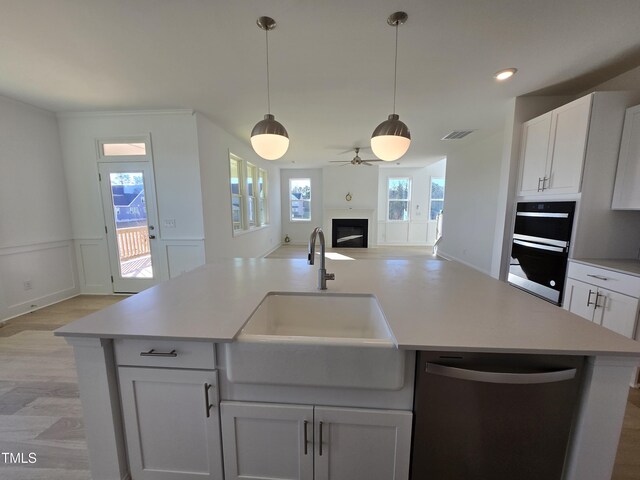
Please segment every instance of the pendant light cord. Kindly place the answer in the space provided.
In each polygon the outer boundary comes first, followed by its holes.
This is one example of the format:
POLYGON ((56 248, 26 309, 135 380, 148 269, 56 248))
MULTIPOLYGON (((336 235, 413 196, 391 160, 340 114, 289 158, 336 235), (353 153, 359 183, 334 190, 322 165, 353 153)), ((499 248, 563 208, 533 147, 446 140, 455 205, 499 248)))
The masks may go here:
POLYGON ((396 22, 395 26, 396 28, 395 52, 394 78, 394 86, 393 109, 393 114, 397 113, 396 112, 396 93, 397 75, 397 71, 398 49, 398 32, 399 22, 396 22))
POLYGON ((267 90, 268 110, 268 114, 270 114, 270 86, 269 65, 269 50, 268 33, 268 29, 265 30, 266 40, 266 57, 267 79, 267 90))

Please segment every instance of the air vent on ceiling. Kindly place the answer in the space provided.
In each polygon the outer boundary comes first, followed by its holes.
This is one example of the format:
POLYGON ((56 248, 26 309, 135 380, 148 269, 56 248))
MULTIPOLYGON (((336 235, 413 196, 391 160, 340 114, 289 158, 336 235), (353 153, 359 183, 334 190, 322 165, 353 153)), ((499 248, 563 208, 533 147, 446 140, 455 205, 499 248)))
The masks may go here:
POLYGON ((461 130, 459 131, 453 131, 448 134, 441 139, 442 140, 458 140, 463 138, 472 133, 475 130, 461 130))

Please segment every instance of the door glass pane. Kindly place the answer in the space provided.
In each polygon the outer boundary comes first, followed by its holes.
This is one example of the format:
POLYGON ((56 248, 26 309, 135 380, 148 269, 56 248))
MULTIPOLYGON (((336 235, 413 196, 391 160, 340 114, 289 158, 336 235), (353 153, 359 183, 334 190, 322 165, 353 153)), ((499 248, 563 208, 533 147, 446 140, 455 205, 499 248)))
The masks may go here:
POLYGON ((146 155, 146 143, 106 143, 102 145, 102 147, 104 156, 142 156, 146 155))
POLYGON ((112 203, 114 214, 119 260, 120 276, 124 278, 153 278, 153 271, 150 250, 147 211, 145 199, 144 176, 143 172, 126 172, 110 173, 110 183, 112 203))

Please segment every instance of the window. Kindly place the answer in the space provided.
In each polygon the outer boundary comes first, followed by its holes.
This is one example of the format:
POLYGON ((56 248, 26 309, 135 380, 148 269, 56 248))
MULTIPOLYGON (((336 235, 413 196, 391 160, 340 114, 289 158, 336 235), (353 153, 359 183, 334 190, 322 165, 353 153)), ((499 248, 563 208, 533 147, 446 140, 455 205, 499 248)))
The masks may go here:
POLYGON ((246 185, 247 191, 248 222, 250 228, 257 226, 257 214, 256 210, 257 206, 258 190, 258 170, 256 166, 250 163, 247 163, 247 181, 246 185))
POLYGON ((260 225, 264 225, 268 223, 268 199, 267 197, 268 179, 266 170, 263 169, 259 169, 258 178, 258 220, 260 225))
POLYGON ((146 156, 146 143, 101 143, 102 151, 103 156, 146 156))
POLYGON ((431 181, 430 206, 430 220, 436 220, 438 215, 443 211, 444 202, 445 178, 432 178, 431 181))
POLYGON ((232 218, 234 234, 252 230, 268 224, 267 181, 267 171, 247 162, 233 154, 230 154, 230 183, 232 218))
POLYGON ((388 178, 388 215, 387 217, 389 221, 409 221, 409 215, 411 188, 411 178, 388 178))
POLYGON ((243 213, 242 176, 242 160, 232 155, 230 157, 230 182, 233 230, 240 230, 244 228, 243 213))
POLYGON ((310 178, 293 178, 289 180, 290 208, 290 221, 311 221, 311 212, 310 208, 311 204, 311 182, 310 178))

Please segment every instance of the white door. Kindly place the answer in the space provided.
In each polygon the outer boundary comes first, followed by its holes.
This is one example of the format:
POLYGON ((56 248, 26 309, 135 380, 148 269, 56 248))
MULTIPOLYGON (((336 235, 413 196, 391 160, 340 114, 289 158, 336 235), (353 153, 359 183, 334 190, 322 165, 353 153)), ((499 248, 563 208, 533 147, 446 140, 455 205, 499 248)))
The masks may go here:
MULTIPOLYGON (((563 305, 565 309, 590 321, 594 321, 595 302, 597 291, 597 287, 569 278, 568 277, 565 289, 563 305)), ((595 323, 599 323, 600 319, 599 320, 595 323)))
POLYGON ((314 407, 315 435, 315 480, 406 480, 409 476, 412 418, 412 412, 348 408, 314 407))
POLYGON ((119 293, 136 293, 158 283, 158 265, 157 250, 155 242, 157 234, 157 219, 153 171, 151 162, 144 161, 134 162, 105 162, 99 164, 99 177, 101 188, 105 225, 113 284, 113 291, 119 293))
POLYGON ((604 289, 598 289, 598 306, 596 315, 601 315, 601 325, 629 338, 633 338, 635 333, 639 302, 637 298, 632 297, 622 294, 604 289))
POLYGON ((222 460, 218 408, 217 375, 215 371, 154 368, 122 367, 118 368, 125 431, 132 478, 139 480, 223 480, 222 460))
POLYGON ((225 475, 225 480, 313 480, 313 407, 308 406, 233 402, 221 402, 221 414, 225 475))
POLYGON ((520 186, 520 195, 531 195, 539 193, 542 188, 542 181, 546 174, 547 160, 551 128, 552 111, 541 116, 531 120, 523 124, 521 155, 522 158, 520 186))

